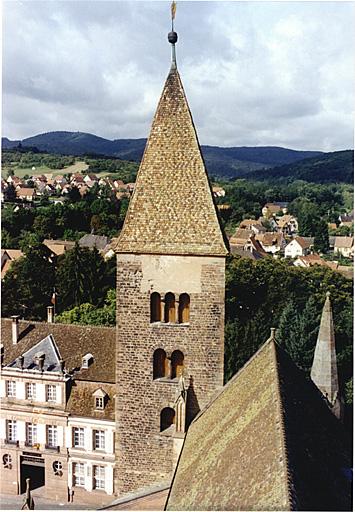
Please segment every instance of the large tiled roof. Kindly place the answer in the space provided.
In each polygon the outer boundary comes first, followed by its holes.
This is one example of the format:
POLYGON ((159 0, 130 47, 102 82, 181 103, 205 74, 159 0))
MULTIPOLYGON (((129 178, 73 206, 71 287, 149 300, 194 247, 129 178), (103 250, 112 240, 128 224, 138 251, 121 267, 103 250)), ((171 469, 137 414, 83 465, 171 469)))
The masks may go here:
POLYGON ((81 326, 70 324, 64 324, 24 321, 19 321, 19 340, 16 345, 12 345, 11 319, 1 319, 1 341, 4 346, 4 364, 7 365, 29 350, 40 341, 51 334, 65 363, 65 367, 69 372, 76 367, 75 379, 81 380, 115 383, 115 328, 86 326, 81 326), (94 362, 86 369, 81 369, 82 357, 90 352, 94 358, 94 362))
POLYGON ((74 416, 95 418, 96 419, 102 419, 114 421, 115 417, 115 402, 116 388, 115 384, 103 384, 98 385, 97 383, 78 380, 73 383, 71 388, 68 402, 65 410, 74 416), (107 396, 105 407, 103 410, 97 410, 95 406, 94 392, 101 387, 106 392, 107 396))
POLYGON ((215 399, 194 421, 189 428, 174 477, 166 508, 172 510, 351 510, 351 487, 346 476, 346 470, 351 467, 351 459, 347 450, 345 435, 339 422, 329 410, 317 388, 301 372, 271 338, 223 389, 215 399))
POLYGON ((157 109, 138 174, 135 188, 118 242, 115 248, 118 253, 145 253, 189 255, 226 255, 227 253, 202 156, 195 129, 178 71, 173 66, 167 78, 157 109))

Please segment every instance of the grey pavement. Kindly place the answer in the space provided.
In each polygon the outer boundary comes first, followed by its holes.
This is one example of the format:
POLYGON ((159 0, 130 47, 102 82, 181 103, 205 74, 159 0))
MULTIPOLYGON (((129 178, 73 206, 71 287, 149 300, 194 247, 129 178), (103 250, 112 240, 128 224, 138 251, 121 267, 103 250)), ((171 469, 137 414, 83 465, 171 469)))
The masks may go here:
MULTIPOLYGON (((35 510, 78 510, 96 510, 95 508, 83 505, 73 503, 54 501, 49 501, 45 499, 40 496, 33 495, 35 510)), ((22 506, 24 502, 25 495, 6 495, 2 494, 4 495, 0 495, 0 511, 13 510, 21 510, 22 506)))

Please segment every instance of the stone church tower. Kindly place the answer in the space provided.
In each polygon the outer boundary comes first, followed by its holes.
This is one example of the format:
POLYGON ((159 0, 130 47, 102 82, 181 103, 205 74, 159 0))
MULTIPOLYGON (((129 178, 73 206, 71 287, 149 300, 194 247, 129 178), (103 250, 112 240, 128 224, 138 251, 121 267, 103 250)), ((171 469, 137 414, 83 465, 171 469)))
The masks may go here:
POLYGON ((117 346, 116 451, 115 489, 118 495, 169 481, 173 473, 186 426, 211 399, 215 392, 223 386, 225 276, 225 258, 227 251, 219 222, 194 125, 175 61, 176 32, 170 32, 169 40, 173 47, 173 61, 155 115, 138 174, 135 189, 117 245, 117 346))

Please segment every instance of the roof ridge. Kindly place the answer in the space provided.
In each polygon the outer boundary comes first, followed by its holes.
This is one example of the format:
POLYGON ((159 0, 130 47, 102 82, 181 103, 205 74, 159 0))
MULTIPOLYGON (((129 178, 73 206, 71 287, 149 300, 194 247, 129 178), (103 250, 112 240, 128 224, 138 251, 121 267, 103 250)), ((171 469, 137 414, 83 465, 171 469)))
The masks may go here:
MULTIPOLYGON (((51 323, 51 325, 56 326, 66 326, 82 328, 82 327, 86 328, 103 329, 116 329, 116 326, 103 326, 86 324, 66 323, 55 322, 51 323)), ((29 320, 23 319, 19 319, 19 323, 33 324, 36 325, 38 324, 41 325, 49 323, 45 321, 29 320)), ((1 320, 9 322, 12 322, 12 318, 2 317, 1 316, 1 320)))
POLYGON ((278 396, 275 404, 279 415, 279 422, 277 428, 281 432, 283 458, 282 462, 285 470, 284 474, 285 478, 284 483, 287 491, 286 493, 288 498, 289 510, 294 510, 296 499, 293 484, 293 477, 289 462, 289 456, 285 424, 285 411, 283 405, 283 395, 281 387, 279 369, 280 365, 278 355, 279 346, 274 339, 270 339, 271 343, 275 367, 275 379, 276 391, 278 396))

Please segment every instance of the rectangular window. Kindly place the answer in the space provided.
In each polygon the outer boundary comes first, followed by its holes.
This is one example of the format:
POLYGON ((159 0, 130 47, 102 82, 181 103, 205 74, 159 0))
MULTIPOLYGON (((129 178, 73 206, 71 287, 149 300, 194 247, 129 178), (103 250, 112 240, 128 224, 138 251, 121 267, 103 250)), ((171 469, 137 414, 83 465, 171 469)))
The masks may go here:
POLYGON ((57 447, 58 445, 58 435, 57 426, 51 425, 47 425, 46 430, 46 443, 48 447, 57 447))
POLYGON ((9 397, 16 397, 16 381, 6 381, 6 396, 9 397))
POLYGON ((35 383, 26 383, 26 399, 34 400, 36 397, 36 387, 35 383))
POLYGON ((73 463, 73 485, 76 486, 84 487, 85 483, 84 463, 73 463))
POLYGON ((96 397, 95 401, 96 407, 96 409, 102 409, 100 410, 104 409, 104 398, 102 397, 96 397))
POLYGON ((96 489, 100 489, 104 490, 105 488, 105 467, 103 466, 94 466, 93 471, 93 488, 96 489))
POLYGON ((73 428, 73 446, 76 447, 84 448, 84 428, 74 427, 73 428))
POLYGON ((26 444, 30 446, 32 446, 37 443, 37 425, 30 423, 26 423, 26 444))
POLYGON ((17 422, 14 420, 6 420, 6 430, 7 440, 11 442, 16 442, 17 440, 17 422))
POLYGON ((94 446, 94 450, 104 450, 105 448, 105 431, 101 430, 94 430, 93 435, 94 446))
POLYGON ((55 385, 47 385, 46 388, 46 401, 49 402, 56 402, 57 394, 57 390, 55 385))

